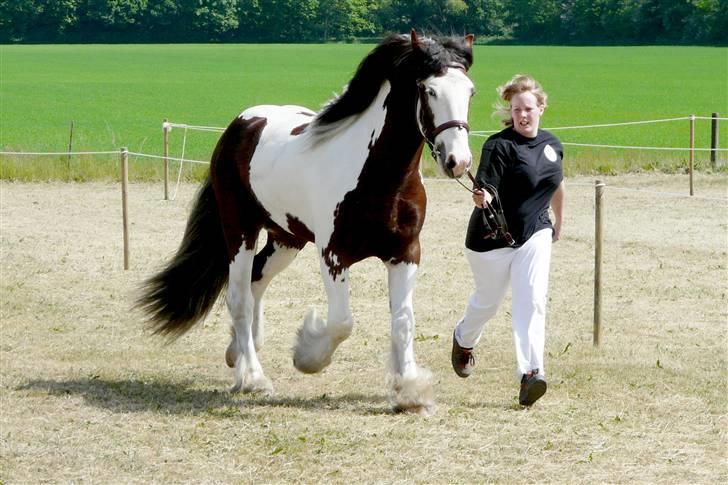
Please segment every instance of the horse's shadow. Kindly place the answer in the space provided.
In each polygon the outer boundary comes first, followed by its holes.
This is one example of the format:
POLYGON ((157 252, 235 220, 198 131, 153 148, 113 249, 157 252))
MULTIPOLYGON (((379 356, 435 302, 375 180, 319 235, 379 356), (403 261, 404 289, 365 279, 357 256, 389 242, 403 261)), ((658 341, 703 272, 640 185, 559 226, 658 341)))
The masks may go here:
POLYGON ((355 393, 336 395, 323 394, 317 397, 300 397, 270 396, 255 394, 236 394, 223 390, 206 390, 193 387, 192 382, 166 382, 157 380, 125 379, 108 379, 97 377, 64 380, 33 380, 17 388, 17 390, 44 392, 52 396, 82 396, 88 405, 106 409, 116 413, 157 412, 168 414, 192 415, 231 416, 242 414, 255 408, 274 407, 288 407, 294 409, 316 409, 327 410, 346 409, 366 415, 393 414, 385 397, 355 393))

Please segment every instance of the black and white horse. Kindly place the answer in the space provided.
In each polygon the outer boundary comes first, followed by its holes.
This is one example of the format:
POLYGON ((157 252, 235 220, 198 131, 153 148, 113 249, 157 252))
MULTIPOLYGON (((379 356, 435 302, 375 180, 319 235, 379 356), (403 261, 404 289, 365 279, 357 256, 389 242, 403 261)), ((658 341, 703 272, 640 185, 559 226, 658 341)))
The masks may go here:
POLYGON ((199 191, 179 250, 165 268, 146 282, 140 302, 157 333, 180 336, 206 315, 227 284, 226 302, 232 318, 232 338, 225 355, 227 364, 235 370, 234 392, 270 392, 272 388, 256 355, 263 345, 263 294, 271 279, 285 268, 308 241, 316 245, 328 301, 328 313, 325 321, 310 310, 299 330, 292 363, 302 372, 316 373, 328 366, 335 350, 352 332, 353 320, 349 304, 348 269, 355 263, 371 256, 381 259, 388 269, 392 362, 391 397, 396 410, 428 413, 434 405, 430 372, 416 365, 413 344, 415 325, 412 297, 420 254, 419 236, 425 216, 426 198, 420 171, 420 156, 426 141, 446 175, 460 177, 471 165, 467 119, 474 86, 466 73, 472 62, 472 35, 457 39, 420 37, 413 30, 411 35, 390 36, 365 57, 343 92, 317 113, 302 107, 262 105, 249 108, 233 120, 221 137, 212 157, 210 175, 199 191), (264 229, 268 242, 257 252, 258 236, 264 229))

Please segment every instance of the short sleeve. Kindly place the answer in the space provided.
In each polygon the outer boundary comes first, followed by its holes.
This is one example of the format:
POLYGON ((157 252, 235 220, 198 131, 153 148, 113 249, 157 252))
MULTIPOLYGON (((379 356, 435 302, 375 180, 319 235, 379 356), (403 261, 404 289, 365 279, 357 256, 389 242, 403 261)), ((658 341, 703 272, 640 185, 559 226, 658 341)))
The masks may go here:
POLYGON ((502 141, 498 139, 488 140, 484 145, 481 154, 479 165, 476 176, 477 181, 481 184, 490 184, 498 189, 500 185, 501 179, 506 169, 507 159, 502 141))

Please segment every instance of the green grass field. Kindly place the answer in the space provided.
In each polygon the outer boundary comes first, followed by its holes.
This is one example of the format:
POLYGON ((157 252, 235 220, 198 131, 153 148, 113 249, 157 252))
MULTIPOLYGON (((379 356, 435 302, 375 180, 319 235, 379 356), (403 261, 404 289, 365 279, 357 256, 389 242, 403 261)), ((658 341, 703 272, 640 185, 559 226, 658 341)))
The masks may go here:
MULTIPOLYGON (((298 104, 317 109, 343 87, 372 45, 108 45, 0 46, 0 149, 12 151, 67 151, 70 122, 74 122, 73 151, 106 151, 125 146, 136 152, 162 154, 162 119, 197 125, 224 126, 245 107, 258 104, 298 104)), ((479 91, 473 103, 470 119, 473 130, 497 130, 500 124, 491 115, 496 87, 518 72, 530 73, 542 82, 550 97, 550 106, 541 124, 545 128, 679 117, 690 115, 709 116, 712 111, 728 116, 728 48, 685 47, 559 47, 477 46, 471 75, 479 91)), ((615 172, 639 169, 683 170, 687 164, 688 152, 642 151, 567 147, 566 173, 615 172)), ((0 178, 61 178, 84 179, 115 176, 117 157, 74 157, 69 163, 65 157, 23 158, 0 156, 0 178)), ((564 142, 645 146, 688 147, 688 121, 626 127, 556 131, 564 142)), ((207 161, 218 136, 214 133, 189 132, 185 157, 207 161)), ((133 160, 132 178, 159 177, 161 163, 150 159, 133 160)), ((696 146, 709 146, 710 121, 697 121, 696 146)), ((182 129, 172 131, 172 155, 181 155, 182 129)), ((697 168, 709 169, 707 153, 698 153, 697 168)), ((483 137, 472 136, 472 146, 477 160, 483 137)), ((728 144, 728 122, 723 122, 720 132, 724 147, 728 144)), ((428 161, 425 173, 435 173, 428 161)))

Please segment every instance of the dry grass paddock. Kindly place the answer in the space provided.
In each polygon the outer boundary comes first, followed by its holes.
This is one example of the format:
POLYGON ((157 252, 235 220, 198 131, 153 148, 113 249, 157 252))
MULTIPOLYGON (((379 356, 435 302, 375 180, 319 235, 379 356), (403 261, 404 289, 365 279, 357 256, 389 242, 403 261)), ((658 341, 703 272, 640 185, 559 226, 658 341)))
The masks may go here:
POLYGON ((654 194, 650 190, 686 194, 688 181, 684 175, 634 175, 605 178, 604 341, 598 350, 592 347, 594 192, 592 178, 569 179, 565 238, 554 246, 547 332, 548 394, 531 409, 518 407, 508 301, 489 327, 477 350, 477 372, 467 380, 458 379, 449 367, 450 335, 471 291, 471 276, 461 248, 470 207, 469 195, 452 181, 428 181, 429 209, 423 236, 423 256, 415 298, 417 359, 433 372, 438 409, 431 418, 391 413, 384 386, 389 345, 386 270, 375 260, 364 261, 351 271, 351 300, 356 322, 352 337, 340 347, 331 366, 318 376, 302 375, 293 369, 290 352, 296 330, 310 305, 326 312, 313 246, 308 246, 267 291, 267 339, 260 358, 276 390, 272 397, 229 394, 231 377, 223 361, 230 319, 221 303, 201 326, 171 345, 145 332, 140 314, 130 310, 137 286, 174 251, 181 237, 195 186, 183 186, 177 201, 162 201, 162 185, 135 184, 130 187, 131 269, 123 272, 119 185, 111 184, 1 183, 0 480, 5 483, 74 482, 118 483, 373 482, 404 483, 526 482, 617 482, 724 483, 728 480, 727 429, 728 179, 724 174, 696 178, 696 195, 724 201, 654 194))

